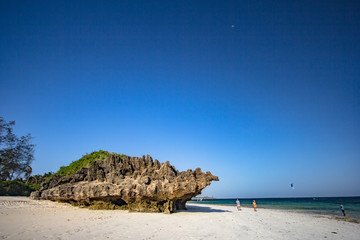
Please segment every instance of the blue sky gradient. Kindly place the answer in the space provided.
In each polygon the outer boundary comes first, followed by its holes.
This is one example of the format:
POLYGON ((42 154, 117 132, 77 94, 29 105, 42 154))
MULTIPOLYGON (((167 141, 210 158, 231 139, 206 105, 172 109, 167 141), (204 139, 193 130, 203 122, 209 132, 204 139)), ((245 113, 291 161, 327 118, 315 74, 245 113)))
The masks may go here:
POLYGON ((54 171, 90 152, 101 149, 136 156, 149 154, 161 162, 169 161, 179 170, 201 168, 219 176, 220 180, 204 190, 203 195, 220 197, 360 196, 360 190, 360 5, 358 1, 107 1, 0 1, 0 115, 6 120, 16 120, 15 132, 20 135, 31 133, 37 145, 33 170, 35 174, 54 171), (291 190, 290 183, 294 183, 296 190, 291 190))

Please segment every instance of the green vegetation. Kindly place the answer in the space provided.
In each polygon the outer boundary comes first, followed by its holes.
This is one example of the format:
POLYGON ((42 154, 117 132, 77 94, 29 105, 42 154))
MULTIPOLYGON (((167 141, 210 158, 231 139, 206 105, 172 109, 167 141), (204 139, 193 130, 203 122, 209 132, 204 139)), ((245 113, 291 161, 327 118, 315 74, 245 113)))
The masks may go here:
POLYGON ((104 160, 110 156, 112 154, 114 154, 122 158, 126 156, 121 154, 113 153, 107 151, 99 150, 100 151, 93 152, 89 154, 85 155, 78 160, 73 162, 68 166, 61 166, 59 170, 55 175, 65 176, 69 176, 71 175, 82 168, 87 168, 91 167, 93 162, 96 161, 100 161, 104 160))
POLYGON ((32 191, 39 190, 41 185, 35 184, 24 183, 23 181, 15 180, 11 180, 7 181, 1 181, 0 184, 0 196, 29 196, 32 191))
MULTIPOLYGON (((64 176, 69 176, 82 168, 86 168, 91 167, 94 161, 101 161, 107 159, 112 153, 122 158, 127 156, 121 154, 113 153, 106 151, 101 150, 94 152, 85 155, 78 160, 73 162, 68 166, 62 166, 57 173, 50 172, 43 175, 35 175, 27 177, 27 179, 23 180, 20 178, 16 180, 0 181, 0 196, 29 196, 32 191, 39 190, 42 182, 49 183, 55 175, 64 176)), ((111 209, 115 206, 112 205, 106 206, 100 202, 98 208, 107 209, 111 209)))
POLYGON ((38 184, 38 185, 42 183, 42 182, 49 183, 52 178, 53 178, 54 174, 53 172, 50 172, 46 173, 42 174, 44 175, 39 175, 39 174, 31 176, 27 179, 26 183, 37 184, 38 184))
POLYGON ((0 116, 0 178, 2 181, 18 179, 23 178, 29 178, 32 172, 31 164, 34 159, 34 151, 35 145, 31 143, 32 138, 30 133, 29 135, 19 137, 15 135, 13 128, 15 124, 15 121, 11 121, 7 122, 2 118, 0 116))

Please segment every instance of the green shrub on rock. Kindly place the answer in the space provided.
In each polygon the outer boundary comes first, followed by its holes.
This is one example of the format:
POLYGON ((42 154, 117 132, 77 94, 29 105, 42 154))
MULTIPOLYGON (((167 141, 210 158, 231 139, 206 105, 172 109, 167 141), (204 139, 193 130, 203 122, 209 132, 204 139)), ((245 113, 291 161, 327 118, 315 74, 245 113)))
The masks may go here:
POLYGON ((93 162, 96 161, 102 161, 109 157, 112 153, 120 157, 125 157, 126 155, 119 154, 101 150, 98 151, 94 152, 93 152, 89 154, 85 155, 78 160, 73 162, 68 166, 61 166, 59 170, 55 175, 65 176, 69 176, 71 175, 82 168, 87 168, 91 167, 93 162))

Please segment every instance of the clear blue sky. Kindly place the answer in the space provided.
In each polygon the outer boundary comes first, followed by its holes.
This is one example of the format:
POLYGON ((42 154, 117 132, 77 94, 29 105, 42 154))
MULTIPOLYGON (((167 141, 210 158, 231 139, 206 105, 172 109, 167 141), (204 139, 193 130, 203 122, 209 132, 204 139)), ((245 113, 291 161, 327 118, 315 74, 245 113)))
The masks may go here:
POLYGON ((0 6, 0 115, 6 120, 16 120, 15 130, 18 135, 32 134, 37 145, 33 166, 34 174, 54 171, 90 152, 101 149, 136 156, 149 154, 163 163, 168 160, 179 170, 201 168, 219 176, 220 180, 204 190, 203 195, 218 197, 271 197, 360 195, 360 1, 127 1, 29 1, 1 0, 0 6), (290 190, 290 183, 295 183, 295 190, 290 190))

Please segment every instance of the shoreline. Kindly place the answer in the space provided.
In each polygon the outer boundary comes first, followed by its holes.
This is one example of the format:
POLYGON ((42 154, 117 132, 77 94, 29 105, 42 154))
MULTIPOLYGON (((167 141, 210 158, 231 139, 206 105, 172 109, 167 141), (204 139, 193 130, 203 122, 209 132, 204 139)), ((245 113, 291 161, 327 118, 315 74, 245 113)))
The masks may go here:
POLYGON ((132 213, 122 210, 92 210, 75 207, 65 203, 60 203, 43 200, 32 200, 26 197, 0 197, 0 239, 7 239, 93 239, 206 239, 310 239, 357 239, 360 234, 360 229, 358 224, 339 220, 313 216, 311 214, 292 212, 285 210, 265 209, 261 208, 256 213, 250 208, 243 208, 238 212, 235 206, 222 206, 216 205, 187 203, 188 210, 180 210, 172 214, 154 213, 132 213))
MULTIPOLYGON (((347 217, 343 217, 340 213, 336 214, 332 214, 331 212, 324 210, 307 210, 297 209, 277 208, 273 208, 260 205, 261 206, 257 205, 257 209, 267 209, 276 211, 280 211, 300 213, 306 214, 313 215, 317 217, 326 217, 330 219, 334 219, 342 221, 355 223, 360 224, 360 218, 354 217, 348 214, 348 216, 347 217)), ((203 205, 220 206, 229 207, 233 207, 237 208, 235 204, 232 205, 228 204, 221 204, 203 203, 199 203, 191 200, 190 204, 198 204, 199 206, 203 205)), ((241 208, 253 209, 253 207, 248 204, 246 205, 241 205, 241 208)))
MULTIPOLYGON (((258 205, 257 209, 263 210, 264 209, 276 211, 280 211, 293 213, 306 214, 316 217, 321 218, 327 218, 329 219, 341 221, 354 223, 356 224, 360 224, 360 219, 355 218, 351 217, 343 217, 343 216, 324 213, 318 210, 307 210, 287 209, 269 208, 263 207, 259 207, 258 205)), ((203 206, 201 205, 207 206, 205 205, 216 206, 232 207, 236 208, 236 205, 217 204, 205 203, 195 203, 191 202, 190 204, 192 205, 196 205, 203 206)), ((253 207, 245 206, 241 206, 242 210, 244 208, 249 209, 253 209, 253 207)))

